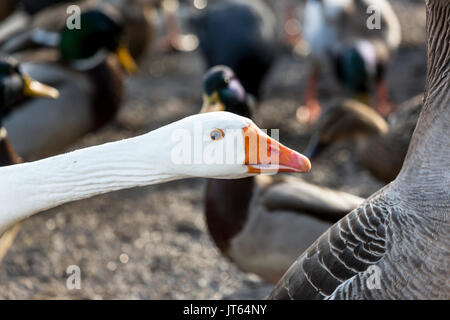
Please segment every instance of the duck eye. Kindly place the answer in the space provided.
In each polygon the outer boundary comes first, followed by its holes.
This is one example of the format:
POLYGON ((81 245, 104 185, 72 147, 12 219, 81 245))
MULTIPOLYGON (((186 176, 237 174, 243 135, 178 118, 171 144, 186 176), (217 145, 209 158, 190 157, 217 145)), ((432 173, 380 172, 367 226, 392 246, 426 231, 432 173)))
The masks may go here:
POLYGON ((216 141, 222 139, 224 136, 224 132, 220 129, 215 129, 211 131, 210 136, 212 140, 216 141))

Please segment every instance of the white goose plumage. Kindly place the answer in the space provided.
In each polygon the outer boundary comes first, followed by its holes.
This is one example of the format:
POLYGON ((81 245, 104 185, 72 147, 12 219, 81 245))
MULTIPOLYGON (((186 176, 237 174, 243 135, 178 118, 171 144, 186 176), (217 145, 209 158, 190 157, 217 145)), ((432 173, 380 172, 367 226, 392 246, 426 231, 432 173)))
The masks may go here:
POLYGON ((239 178, 254 175, 261 172, 275 173, 279 170, 284 171, 304 172, 310 170, 310 164, 307 158, 283 146, 263 133, 251 120, 226 112, 217 112, 188 117, 141 136, 88 148, 34 162, 26 163, 0 168, 0 235, 13 224, 38 212, 66 203, 121 189, 160 183, 173 180, 191 177, 229 178, 239 178), (271 153, 278 152, 280 161, 276 163, 271 159, 259 159, 252 162, 253 157, 249 156, 253 149, 249 148, 244 138, 249 132, 261 141, 266 141, 271 153), (223 150, 222 158, 207 159, 206 153, 216 150, 223 150), (224 135, 217 137, 217 130, 224 135), (214 139, 210 133, 215 132, 214 139))

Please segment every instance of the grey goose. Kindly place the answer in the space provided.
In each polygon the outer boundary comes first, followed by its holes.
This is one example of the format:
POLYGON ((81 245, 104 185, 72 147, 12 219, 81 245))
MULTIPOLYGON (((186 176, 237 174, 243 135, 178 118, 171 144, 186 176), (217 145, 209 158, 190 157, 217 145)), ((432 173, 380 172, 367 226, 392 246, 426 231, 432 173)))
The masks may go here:
POLYGON ((273 299, 450 299, 450 190, 450 55, 450 0, 426 0, 427 22, 427 78, 424 96, 424 105, 403 166, 397 178, 391 183, 374 194, 360 206, 334 225, 300 256, 283 277, 268 298, 273 299), (379 288, 368 285, 375 273, 379 276, 379 288))

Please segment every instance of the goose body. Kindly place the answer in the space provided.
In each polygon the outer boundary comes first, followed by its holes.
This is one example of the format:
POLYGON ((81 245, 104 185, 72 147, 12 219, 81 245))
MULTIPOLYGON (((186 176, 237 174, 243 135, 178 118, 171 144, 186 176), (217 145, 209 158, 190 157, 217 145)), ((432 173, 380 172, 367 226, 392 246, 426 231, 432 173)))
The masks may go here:
POLYGON ((449 126, 450 118, 449 106, 450 96, 450 53, 447 40, 450 35, 450 3, 446 0, 427 0, 426 4, 427 10, 427 79, 424 103, 404 164, 397 178, 387 186, 377 192, 318 238, 315 243, 300 256, 283 277, 269 297, 275 299, 450 299, 449 269, 450 261, 450 200, 448 190, 450 183, 450 138, 449 126))
POLYGON ((207 6, 192 22, 193 27, 199 39, 200 50, 205 59, 208 68, 218 65, 226 65, 236 72, 246 91, 256 97, 260 94, 260 87, 264 78, 274 61, 276 54, 275 48, 276 36, 276 19, 270 8, 260 0, 245 1, 241 0, 229 0, 225 1, 217 1, 207 6))
POLYGON ((340 141, 348 139, 355 139, 356 152, 363 166, 367 168, 374 177, 386 183, 392 182, 399 173, 408 149, 409 143, 416 125, 422 105, 423 95, 418 95, 405 102, 396 113, 392 114, 387 121, 371 108, 354 100, 340 99, 324 111, 318 121, 316 129, 305 152, 310 157, 316 157, 328 146, 340 141))
MULTIPOLYGON (((223 254, 244 271, 255 273, 267 281, 276 283, 300 253, 304 251, 314 240, 348 212, 362 203, 363 199, 347 193, 316 186, 293 177, 286 176, 280 177, 261 176, 235 180, 221 180, 209 179, 206 184, 205 199, 205 214, 207 226, 212 239, 223 254)), ((245 92, 231 69, 223 66, 216 66, 207 72, 204 79, 205 97, 204 111, 217 109, 216 104, 221 104, 223 109, 239 114, 251 115, 251 107, 247 105, 245 92), (216 100, 208 98, 215 95, 216 100)))
POLYGON ((119 53, 114 55, 114 48, 120 47, 118 40, 121 32, 120 21, 116 22, 115 15, 109 16, 109 11, 94 10, 85 12, 80 16, 86 28, 79 30, 79 36, 76 31, 64 29, 61 33, 59 48, 55 49, 46 48, 30 50, 16 54, 23 62, 21 66, 25 71, 39 80, 54 86, 60 91, 60 99, 53 101, 29 101, 5 119, 5 126, 9 132, 10 139, 16 151, 29 161, 54 154, 72 143, 85 134, 101 127, 113 118, 119 109, 123 96, 124 77, 121 65, 134 65, 130 57, 125 54, 125 58, 119 53), (89 35, 94 33, 94 39, 89 35))

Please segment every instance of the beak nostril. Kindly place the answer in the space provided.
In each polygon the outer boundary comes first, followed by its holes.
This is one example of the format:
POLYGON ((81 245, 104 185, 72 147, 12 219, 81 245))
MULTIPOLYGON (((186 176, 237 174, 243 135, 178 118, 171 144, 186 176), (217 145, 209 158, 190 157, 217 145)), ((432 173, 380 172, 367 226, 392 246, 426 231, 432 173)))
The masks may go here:
POLYGON ((245 163, 248 167, 249 173, 260 173, 264 172, 268 173, 285 172, 308 172, 311 168, 311 164, 308 158, 297 152, 279 143, 279 142, 263 133, 259 129, 253 128, 251 125, 243 129, 245 145, 245 150, 246 154, 245 163), (256 146, 252 145, 250 141, 257 141, 256 146))

